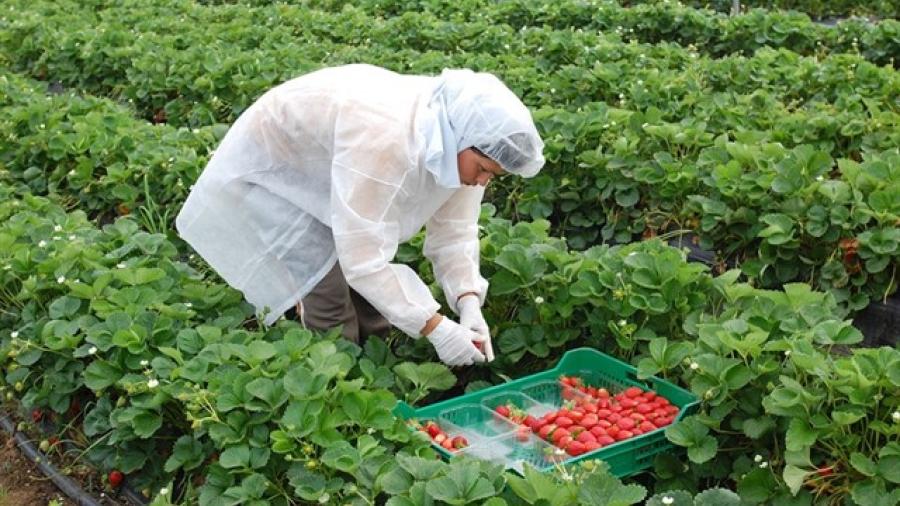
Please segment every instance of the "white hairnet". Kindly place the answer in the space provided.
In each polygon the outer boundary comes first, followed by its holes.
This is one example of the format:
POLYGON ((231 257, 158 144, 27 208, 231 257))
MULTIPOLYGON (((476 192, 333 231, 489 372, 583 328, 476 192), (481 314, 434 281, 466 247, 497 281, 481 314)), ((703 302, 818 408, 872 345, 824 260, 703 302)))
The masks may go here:
POLYGON ((541 169, 545 161, 542 152, 544 144, 539 135, 527 107, 494 75, 486 73, 476 73, 470 70, 454 70, 446 69, 439 77, 429 108, 435 115, 436 122, 424 122, 424 134, 428 142, 426 157, 426 167, 443 187, 455 187, 459 185, 457 161, 456 154, 473 146, 499 164, 505 171, 525 177, 532 177, 541 169))

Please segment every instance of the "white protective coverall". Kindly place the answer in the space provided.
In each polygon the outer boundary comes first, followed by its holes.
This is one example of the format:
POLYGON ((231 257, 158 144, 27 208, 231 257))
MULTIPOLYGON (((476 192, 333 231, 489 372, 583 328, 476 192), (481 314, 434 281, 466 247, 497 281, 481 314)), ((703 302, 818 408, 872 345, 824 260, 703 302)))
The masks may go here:
POLYGON ((475 291, 483 303, 488 284, 479 271, 478 219, 484 187, 459 185, 455 154, 474 145, 508 171, 531 177, 543 166, 542 143, 526 107, 494 76, 466 71, 447 71, 437 77, 403 75, 365 64, 323 69, 294 79, 268 91, 236 120, 197 181, 175 222, 179 233, 229 284, 241 291, 270 325, 314 288, 338 260, 349 285, 371 303, 393 325, 414 338, 440 307, 424 283, 410 267, 392 262, 399 245, 427 226, 425 252, 453 310, 459 294, 475 291))

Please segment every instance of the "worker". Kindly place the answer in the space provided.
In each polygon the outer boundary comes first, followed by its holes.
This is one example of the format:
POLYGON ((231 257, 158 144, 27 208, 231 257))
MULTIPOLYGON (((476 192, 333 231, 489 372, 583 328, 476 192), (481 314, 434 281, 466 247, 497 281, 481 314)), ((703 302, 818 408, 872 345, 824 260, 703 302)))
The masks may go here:
POLYGON ((295 306, 302 324, 317 330, 343 325, 342 334, 354 341, 374 333, 383 335, 392 325, 412 337, 426 336, 444 364, 458 366, 494 360, 490 333, 481 311, 489 283, 480 275, 478 221, 485 184, 505 172, 531 178, 544 165, 543 144, 527 108, 497 77, 487 73, 447 69, 437 76, 404 75, 370 65, 357 64, 318 70, 273 87, 243 112, 228 131, 193 187, 175 222, 178 232, 228 284, 241 291, 269 326, 295 306), (412 238, 424 226, 426 230, 424 249, 451 310, 459 315, 459 324, 444 316, 428 287, 409 266, 393 262, 399 244, 412 238))

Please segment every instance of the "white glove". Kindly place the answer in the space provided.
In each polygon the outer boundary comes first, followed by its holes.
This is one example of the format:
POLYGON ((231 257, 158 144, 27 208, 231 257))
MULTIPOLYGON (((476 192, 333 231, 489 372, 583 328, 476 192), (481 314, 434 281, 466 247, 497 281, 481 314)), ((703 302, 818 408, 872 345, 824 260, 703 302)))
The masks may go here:
POLYGON ((457 307, 460 317, 460 325, 477 333, 483 338, 484 348, 484 352, 487 362, 493 361, 495 357, 493 352, 490 331, 481 311, 479 296, 473 294, 462 296, 457 302, 457 307))
POLYGON ((480 335, 454 322, 448 318, 443 317, 436 327, 426 336, 435 348, 441 361, 449 366, 470 365, 476 362, 484 362, 485 358, 475 345, 483 341, 480 335))

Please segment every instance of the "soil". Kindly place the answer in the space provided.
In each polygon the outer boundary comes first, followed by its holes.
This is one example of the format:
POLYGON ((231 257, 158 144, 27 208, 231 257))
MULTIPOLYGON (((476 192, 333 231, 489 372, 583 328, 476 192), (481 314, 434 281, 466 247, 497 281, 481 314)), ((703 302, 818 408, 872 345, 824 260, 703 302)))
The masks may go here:
POLYGON ((37 467, 34 463, 26 459, 16 445, 14 440, 4 431, 0 431, 0 506, 45 506, 56 500, 55 505, 76 506, 76 503, 63 494, 37 467))

